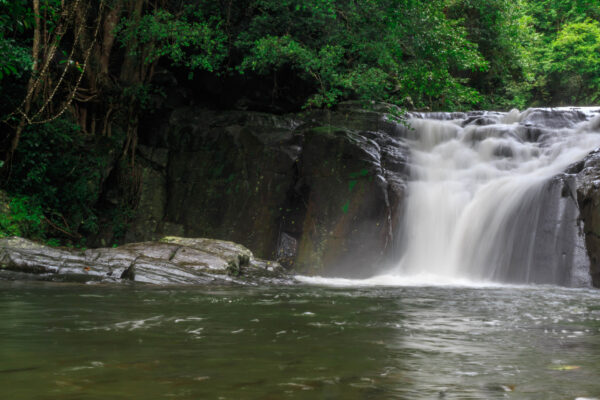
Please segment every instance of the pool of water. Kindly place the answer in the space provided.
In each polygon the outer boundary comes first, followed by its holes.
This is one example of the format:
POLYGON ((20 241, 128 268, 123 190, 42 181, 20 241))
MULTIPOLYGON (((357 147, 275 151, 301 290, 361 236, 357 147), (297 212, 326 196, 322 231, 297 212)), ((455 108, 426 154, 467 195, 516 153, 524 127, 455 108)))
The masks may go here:
POLYGON ((600 398, 600 290, 549 287, 329 287, 310 285, 254 288, 242 287, 153 287, 134 285, 79 284, 0 281, 0 391, 2 399, 389 399, 557 399, 600 398))

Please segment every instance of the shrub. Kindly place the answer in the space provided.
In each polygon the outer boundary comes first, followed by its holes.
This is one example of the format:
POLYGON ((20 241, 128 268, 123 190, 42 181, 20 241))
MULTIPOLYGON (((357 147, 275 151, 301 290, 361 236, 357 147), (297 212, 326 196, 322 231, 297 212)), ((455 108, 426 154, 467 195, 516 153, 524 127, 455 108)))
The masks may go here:
POLYGON ((36 239, 56 238, 65 244, 81 244, 84 236, 97 231, 97 212, 95 208, 101 187, 103 166, 107 163, 109 153, 105 148, 101 154, 96 142, 91 142, 80 131, 78 126, 64 119, 60 119, 41 125, 31 125, 24 132, 13 162, 9 179, 5 184, 5 188, 11 197, 11 213, 9 217, 4 216, 3 230, 19 235, 36 239))

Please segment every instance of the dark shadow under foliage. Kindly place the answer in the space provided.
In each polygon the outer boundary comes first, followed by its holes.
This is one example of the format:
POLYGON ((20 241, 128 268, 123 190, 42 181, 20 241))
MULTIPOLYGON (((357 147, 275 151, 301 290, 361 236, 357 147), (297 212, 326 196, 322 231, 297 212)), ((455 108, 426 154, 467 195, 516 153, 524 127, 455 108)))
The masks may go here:
POLYGON ((82 135, 78 126, 63 119, 58 119, 50 123, 31 126, 25 130, 20 145, 15 154, 8 179, 3 187, 13 196, 12 210, 15 218, 19 219, 20 231, 12 233, 47 239, 54 238, 62 243, 85 244, 84 238, 98 230, 96 204, 100 191, 100 186, 112 160, 110 156, 116 146, 114 140, 101 139, 82 135), (20 202, 26 205, 31 214, 28 218, 17 215, 24 212, 18 208, 20 202), (18 199, 16 204, 13 199, 18 199))

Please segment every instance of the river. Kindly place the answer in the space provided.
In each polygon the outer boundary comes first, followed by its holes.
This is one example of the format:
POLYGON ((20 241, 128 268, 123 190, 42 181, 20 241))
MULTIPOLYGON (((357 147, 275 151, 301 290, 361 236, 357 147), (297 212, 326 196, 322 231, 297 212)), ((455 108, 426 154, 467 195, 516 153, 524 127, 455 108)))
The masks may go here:
POLYGON ((596 290, 538 286, 343 286, 312 285, 252 287, 154 287, 138 284, 115 285, 0 281, 0 386, 3 400, 47 399, 375 399, 567 399, 600 398, 600 292, 596 290))

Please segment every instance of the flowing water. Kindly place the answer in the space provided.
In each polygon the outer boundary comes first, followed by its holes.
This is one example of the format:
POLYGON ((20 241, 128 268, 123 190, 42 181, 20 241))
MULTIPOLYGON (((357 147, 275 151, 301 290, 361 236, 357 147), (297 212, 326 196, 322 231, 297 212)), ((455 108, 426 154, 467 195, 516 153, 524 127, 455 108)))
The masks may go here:
POLYGON ((484 112, 465 114, 450 114, 446 113, 418 114, 410 120, 411 174, 403 222, 402 258, 392 274, 403 276, 422 276, 424 281, 434 282, 460 279, 525 283, 546 283, 576 286, 590 284, 586 272, 588 265, 578 224, 578 212, 574 188, 552 179, 600 145, 600 109, 531 109, 521 113, 515 110, 509 113, 484 112))
POLYGON ((600 398, 600 291, 551 287, 325 287, 315 286, 192 288, 156 288, 140 285, 112 286, 0 281, 0 398, 9 400, 58 399, 407 399, 555 399, 600 398))

